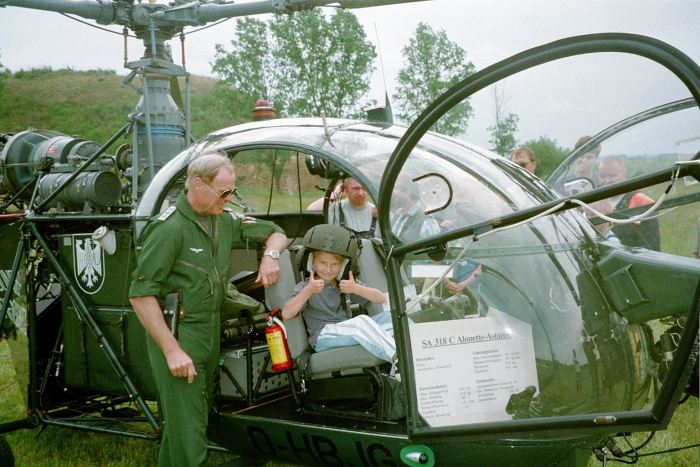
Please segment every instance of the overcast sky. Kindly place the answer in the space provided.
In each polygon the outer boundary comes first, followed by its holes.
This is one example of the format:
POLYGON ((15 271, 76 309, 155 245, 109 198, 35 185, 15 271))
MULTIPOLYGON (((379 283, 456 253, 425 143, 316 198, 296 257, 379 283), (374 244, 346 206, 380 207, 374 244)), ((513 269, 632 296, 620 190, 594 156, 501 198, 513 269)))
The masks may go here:
MULTIPOLYGON (((700 1, 552 1, 492 0, 484 1, 434 0, 426 2, 354 10, 373 44, 378 39, 390 96, 395 87, 393 81, 402 65, 401 48, 407 44, 419 21, 427 22, 436 30, 445 30, 449 38, 467 51, 467 57, 479 69, 531 47, 573 35, 603 32, 627 32, 647 35, 667 42, 683 51, 696 61, 700 63, 700 1)), ((121 36, 100 31, 55 13, 38 11, 15 7, 0 8, 0 62, 11 71, 47 66, 55 69, 69 67, 77 70, 94 69, 111 69, 125 75, 121 36)), ((193 74, 210 76, 215 44, 228 44, 232 38, 235 19, 187 36, 187 69, 193 74)), ((537 104, 519 95, 524 86, 514 83, 506 88, 510 105, 521 117, 520 140, 542 134, 541 128, 534 128, 534 122, 543 123, 537 118, 527 118, 523 113, 537 104)), ((559 139, 561 144, 571 146, 579 129, 556 128, 556 118, 547 134, 559 139)), ((370 98, 383 99, 384 87, 378 62, 370 98)), ((485 145, 485 119, 480 130, 476 124, 466 135, 485 145)), ((142 53, 142 45, 133 40, 129 44, 129 60, 137 59, 142 53)), ((557 81, 557 74, 537 75, 536 82, 557 81)), ((648 83, 656 94, 663 94, 666 87, 648 83)), ((669 93, 670 98, 683 97, 683 92, 676 89, 669 93)), ((604 61, 598 61, 599 67, 605 70, 612 68, 604 61)), ((120 31, 120 26, 109 26, 111 30, 120 31)), ((614 94, 620 90, 612 88, 606 92, 614 94)), ((593 125, 585 119, 580 125, 593 125)), ((175 61, 180 62, 179 53, 175 53, 175 61)))

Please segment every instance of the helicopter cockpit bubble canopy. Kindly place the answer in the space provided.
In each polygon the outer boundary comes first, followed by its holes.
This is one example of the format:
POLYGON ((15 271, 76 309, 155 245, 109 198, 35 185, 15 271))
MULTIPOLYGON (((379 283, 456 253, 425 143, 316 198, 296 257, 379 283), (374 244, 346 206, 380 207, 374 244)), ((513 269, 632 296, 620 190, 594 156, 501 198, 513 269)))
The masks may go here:
POLYGON ((379 194, 379 224, 389 256, 387 267, 390 284, 404 283, 389 295, 398 315, 399 354, 406 357, 408 379, 414 383, 409 402, 409 430, 414 438, 539 430, 578 429, 591 432, 643 425, 664 428, 695 361, 690 352, 697 335, 699 261, 689 258, 696 231, 699 183, 677 177, 677 166, 697 158, 700 146, 697 103, 700 99, 700 69, 691 59, 665 44, 645 37, 622 34, 602 34, 561 40, 522 53, 487 68, 462 81, 431 104, 405 132, 384 171, 379 194), (521 142, 535 151, 538 175, 545 178, 581 136, 594 135, 631 115, 676 100, 692 101, 679 125, 665 125, 671 133, 637 132, 633 147, 610 146, 615 165, 621 163, 630 175, 603 185, 591 176, 584 203, 615 204, 627 196, 638 200, 635 206, 646 215, 631 220, 609 219, 607 224, 587 222, 596 215, 546 186, 542 179, 509 160, 516 143, 500 145, 508 132, 494 133, 494 109, 530 138, 521 142), (471 158, 450 154, 450 146, 440 138, 440 163, 432 162, 438 152, 430 148, 436 133, 458 121, 462 126, 462 136, 478 135, 481 126, 492 131, 490 143, 500 154, 471 150, 471 158), (685 257, 666 255, 632 241, 617 228, 622 225, 643 237, 649 223, 656 225, 662 249, 685 257), (427 205, 438 183, 420 186, 431 172, 443 177, 451 190, 449 202, 440 207, 427 205), (653 352, 675 332, 674 362, 658 361, 653 352), (664 209, 647 212, 665 193, 679 212, 664 209), (461 122, 449 113, 459 105, 474 118, 461 122), (663 265, 673 264, 671 284, 662 285, 663 265), (670 140, 683 147, 666 154, 670 140))

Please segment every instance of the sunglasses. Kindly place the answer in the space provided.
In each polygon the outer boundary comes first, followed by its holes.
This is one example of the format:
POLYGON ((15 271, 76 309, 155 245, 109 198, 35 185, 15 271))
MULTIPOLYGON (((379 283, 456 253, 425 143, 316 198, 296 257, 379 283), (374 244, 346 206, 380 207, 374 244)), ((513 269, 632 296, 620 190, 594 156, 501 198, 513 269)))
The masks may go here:
POLYGON ((215 187, 208 183, 203 181, 203 183, 213 189, 217 194, 217 195, 220 199, 224 199, 229 197, 235 194, 237 190, 237 188, 232 188, 221 191, 215 188, 215 187))

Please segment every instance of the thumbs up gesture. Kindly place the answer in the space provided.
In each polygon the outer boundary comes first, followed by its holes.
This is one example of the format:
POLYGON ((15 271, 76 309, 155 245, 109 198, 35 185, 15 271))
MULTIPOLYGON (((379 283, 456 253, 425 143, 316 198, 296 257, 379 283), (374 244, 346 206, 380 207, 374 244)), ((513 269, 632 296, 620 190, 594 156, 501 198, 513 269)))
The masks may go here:
POLYGON ((315 278, 314 272, 312 270, 309 277, 308 283, 306 287, 313 296, 322 292, 324 287, 324 283, 323 279, 319 279, 315 278))
POLYGON ((354 276, 352 270, 349 273, 349 278, 341 280, 339 284, 339 287, 342 293, 349 294, 356 294, 357 290, 360 285, 355 281, 354 276))

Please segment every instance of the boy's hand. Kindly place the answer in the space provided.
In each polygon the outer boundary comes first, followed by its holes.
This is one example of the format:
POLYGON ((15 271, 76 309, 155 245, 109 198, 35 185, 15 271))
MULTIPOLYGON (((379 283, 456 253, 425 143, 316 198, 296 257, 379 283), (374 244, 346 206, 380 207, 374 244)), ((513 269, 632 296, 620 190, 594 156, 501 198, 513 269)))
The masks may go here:
POLYGON ((340 280, 339 287, 342 293, 349 294, 355 294, 359 286, 356 282, 353 275, 352 271, 349 272, 349 279, 340 280))
POLYGON ((307 286, 305 287, 313 296, 322 292, 325 285, 323 279, 316 279, 313 270, 310 274, 309 280, 307 286))

